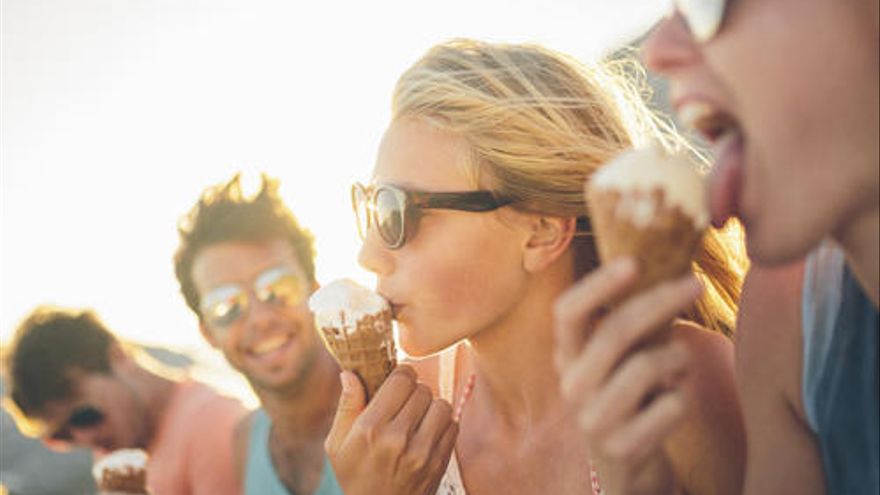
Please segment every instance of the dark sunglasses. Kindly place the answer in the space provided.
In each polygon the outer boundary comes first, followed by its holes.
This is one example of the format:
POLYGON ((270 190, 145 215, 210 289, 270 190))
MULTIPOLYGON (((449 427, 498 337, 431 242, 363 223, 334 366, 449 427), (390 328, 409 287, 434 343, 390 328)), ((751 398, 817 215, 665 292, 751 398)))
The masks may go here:
POLYGON ((496 197, 492 192, 484 190, 461 192, 427 192, 406 190, 396 186, 385 184, 370 186, 355 183, 351 190, 352 205, 356 215, 358 231, 363 241, 370 227, 375 227, 386 246, 391 249, 400 249, 414 233, 423 209, 443 209, 473 212, 489 212, 511 203, 513 199, 496 197))
MULTIPOLYGON (((261 303, 292 307, 302 303, 307 293, 307 285, 303 278, 289 266, 276 266, 265 271, 257 276, 252 287, 254 297, 261 303)), ((252 301, 247 288, 234 284, 228 284, 214 288, 203 297, 200 304, 201 315, 210 326, 221 329, 228 327, 245 314, 252 301)))
POLYGON ((677 11, 681 14, 688 26, 695 40, 701 43, 711 40, 718 32, 722 26, 729 2, 726 0, 674 0, 674 4, 677 11))
POLYGON ((67 442, 73 439, 71 430, 91 428, 98 425, 104 421, 105 417, 104 413, 99 409, 93 406, 86 405, 78 407, 72 411, 65 422, 55 431, 48 435, 48 439, 67 442))

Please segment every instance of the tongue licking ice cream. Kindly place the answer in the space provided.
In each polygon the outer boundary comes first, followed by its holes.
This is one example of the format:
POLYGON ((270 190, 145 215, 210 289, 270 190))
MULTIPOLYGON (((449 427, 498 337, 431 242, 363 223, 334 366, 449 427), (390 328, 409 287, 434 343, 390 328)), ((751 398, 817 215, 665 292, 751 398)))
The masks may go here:
POLYGON ((374 396, 379 387, 396 365, 396 351, 393 337, 390 306, 386 300, 376 293, 348 279, 341 279, 333 282, 317 290, 309 299, 309 308, 314 313, 316 324, 327 348, 335 358, 343 369, 353 371, 364 383, 368 399, 374 396))
POLYGON ((101 458, 93 467, 93 475, 96 481, 100 493, 105 495, 142 494, 149 493, 146 488, 146 472, 147 456, 144 451, 137 449, 122 449, 113 452, 101 458))
POLYGON ((586 192, 591 222, 600 258, 604 264, 620 256, 631 256, 639 262, 640 277, 632 292, 643 290, 664 280, 682 275, 690 269, 692 259, 708 222, 704 181, 693 162, 683 155, 670 155, 655 146, 624 153, 595 172, 586 187, 586 192))

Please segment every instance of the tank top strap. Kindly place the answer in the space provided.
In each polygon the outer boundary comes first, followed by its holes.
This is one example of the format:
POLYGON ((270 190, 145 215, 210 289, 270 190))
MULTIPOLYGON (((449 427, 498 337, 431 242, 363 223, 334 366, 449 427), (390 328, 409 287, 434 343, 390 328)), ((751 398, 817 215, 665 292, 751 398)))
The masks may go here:
POLYGON ((807 422, 814 433, 819 432, 819 415, 817 409, 818 399, 822 395, 820 378, 827 366, 842 298, 842 289, 845 266, 845 258, 843 252, 830 241, 825 241, 808 256, 805 265, 801 308, 803 347, 803 361, 801 391, 807 422))
POLYGON ((456 377, 458 365, 458 352, 459 346, 456 345, 440 354, 439 359, 438 381, 440 397, 454 405, 456 386, 456 377))

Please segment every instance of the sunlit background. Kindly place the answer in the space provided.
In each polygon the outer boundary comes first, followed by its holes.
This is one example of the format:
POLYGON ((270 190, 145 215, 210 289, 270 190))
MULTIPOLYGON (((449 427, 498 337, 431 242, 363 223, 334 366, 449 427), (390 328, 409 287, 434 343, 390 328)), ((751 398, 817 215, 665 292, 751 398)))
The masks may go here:
MULTIPOLYGON (((373 280, 355 264, 358 242, 348 201, 348 184, 369 177, 377 145, 389 117, 389 97, 396 78, 431 45, 455 37, 514 42, 539 42, 589 61, 641 33, 661 14, 667 2, 654 0, 544 0, 344 1, 100 0, 2 0, 2 128, 0 134, 0 342, 6 343, 18 322, 38 303, 94 307, 117 334, 144 345, 169 347, 194 357, 217 375, 225 370, 221 358, 204 344, 176 286, 171 259, 177 244, 176 224, 205 187, 243 171, 247 183, 256 185, 260 171, 281 179, 283 197, 317 239, 317 269, 320 282, 347 275, 369 285, 373 280)), ((230 392, 248 396, 239 382, 221 380, 230 392)))

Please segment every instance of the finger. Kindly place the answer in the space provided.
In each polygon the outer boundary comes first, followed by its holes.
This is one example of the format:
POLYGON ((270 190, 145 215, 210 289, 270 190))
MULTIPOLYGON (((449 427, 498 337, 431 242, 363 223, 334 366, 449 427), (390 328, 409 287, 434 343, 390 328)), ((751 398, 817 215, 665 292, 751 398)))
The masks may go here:
POLYGON ((613 370, 629 351, 639 342, 655 332, 658 326, 665 325, 684 309, 689 306, 701 291, 701 286, 692 274, 673 281, 664 283, 639 295, 635 296, 606 315, 598 325, 581 355, 574 360, 563 375, 561 383, 563 394, 571 399, 584 394, 592 394, 595 389, 609 377, 613 370))
POLYGON ((422 384, 417 384, 411 395, 395 417, 392 420, 392 425, 403 428, 409 435, 417 429, 430 405, 432 401, 432 394, 429 388, 422 384))
POLYGON ((687 369, 690 355, 686 347, 677 341, 672 341, 662 345, 656 345, 631 355, 627 359, 612 376, 598 394, 584 408, 578 418, 580 425, 594 442, 598 439, 615 431, 622 425, 630 421, 633 416, 640 413, 640 409, 652 395, 681 379, 687 369))
POLYGON ((675 428, 685 417, 688 399, 684 389, 679 388, 663 394, 651 403, 627 425, 607 437, 602 448, 606 456, 615 462, 619 462, 636 465, 643 461, 647 456, 662 446, 664 440, 672 433, 675 428))
POLYGON ((450 422, 442 432, 437 441, 433 450, 434 454, 432 460, 435 464, 436 472, 445 470, 446 465, 449 461, 453 452, 459 431, 459 425, 455 422, 450 422))
POLYGON ((371 425, 380 425, 386 423, 396 416, 415 388, 417 383, 417 376, 414 370, 409 365, 400 365, 392 372, 378 390, 363 413, 361 421, 371 425))
POLYGON ((433 399, 414 434, 412 440, 413 445, 425 445, 428 449, 433 449, 439 441, 449 424, 453 422, 453 408, 448 402, 442 399, 433 399))
POLYGON ((575 284, 558 298, 554 306, 554 326, 556 335, 557 365, 562 366, 579 355, 582 350, 586 335, 586 330, 599 310, 609 302, 619 296, 635 281, 636 265, 632 258, 621 258, 607 265, 601 266, 575 284))
POLYGON ((353 424, 360 415, 366 404, 366 393, 359 379, 350 371, 342 371, 340 375, 342 391, 332 425, 325 442, 325 449, 328 453, 333 454, 338 451, 351 429, 353 424))

